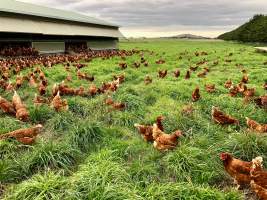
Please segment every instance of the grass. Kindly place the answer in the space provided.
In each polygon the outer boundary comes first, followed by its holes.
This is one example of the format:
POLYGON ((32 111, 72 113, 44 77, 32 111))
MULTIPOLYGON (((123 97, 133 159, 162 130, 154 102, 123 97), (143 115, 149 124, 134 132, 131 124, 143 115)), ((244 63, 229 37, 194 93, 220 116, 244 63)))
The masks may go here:
MULTIPOLYGON (((29 89, 26 84, 18 91, 30 111, 31 123, 22 123, 13 118, 0 113, 0 134, 20 128, 29 127, 33 124, 41 123, 46 127, 34 146, 24 146, 12 140, 0 141, 0 193, 3 199, 25 199, 29 200, 64 199, 96 199, 100 200, 115 199, 143 200, 196 199, 245 199, 243 192, 234 190, 233 182, 224 171, 218 156, 220 152, 227 151, 244 160, 249 160, 260 155, 266 159, 267 151, 267 145, 266 138, 247 131, 245 123, 245 117, 250 117, 263 123, 267 116, 267 112, 257 107, 252 103, 245 105, 241 96, 233 98, 228 96, 223 84, 229 77, 236 83, 240 81, 242 74, 236 64, 242 63, 249 74, 250 80, 248 86, 256 88, 258 96, 265 94, 262 85, 266 79, 266 66, 262 64, 267 60, 266 55, 256 53, 252 46, 228 42, 214 41, 150 40, 146 41, 121 42, 120 49, 137 49, 144 50, 144 57, 149 61, 149 67, 141 66, 138 70, 132 66, 134 62, 140 60, 140 54, 126 58, 129 67, 122 71, 117 65, 122 60, 118 56, 108 60, 95 59, 80 71, 95 75, 95 84, 100 85, 102 81, 110 81, 113 75, 125 73, 126 79, 117 92, 111 95, 114 100, 127 103, 127 108, 124 112, 118 111, 110 112, 103 102, 107 95, 100 95, 93 98, 83 97, 66 97, 69 103, 69 112, 56 113, 49 106, 33 107, 32 100, 37 89, 29 89), (152 124, 158 115, 165 115, 164 125, 167 133, 180 129, 186 133, 176 150, 164 153, 157 152, 151 144, 145 143, 133 126, 133 123, 152 124), (210 114, 212 106, 217 106, 241 121, 240 126, 230 126, 222 127, 212 122, 210 114), (202 70, 192 73, 191 80, 184 80, 185 70, 204 59, 208 61, 206 65, 212 70, 206 78, 198 78, 196 74, 202 70), (201 90, 201 100, 193 104, 194 110, 193 114, 186 116, 181 113, 183 106, 191 102, 191 93, 198 84, 201 90), (216 83, 217 92, 211 95, 203 89, 206 83, 216 83), (156 78, 158 69, 168 69, 170 74, 164 79, 156 78), (153 83, 146 86, 143 81, 146 74, 153 77, 153 83), (173 77, 172 72, 178 67, 181 71, 181 75, 178 79, 173 77), (194 51, 206 51, 209 55, 198 57, 194 56, 194 51), (166 59, 166 64, 158 65, 154 62, 161 58, 166 59), (214 66, 213 62, 218 60, 220 65, 214 66), (224 59, 231 59, 232 63, 226 63, 224 59), (145 50, 153 51, 153 54, 145 50), (234 55, 229 57, 230 52, 234 55)), ((42 68, 49 81, 49 90, 54 83, 63 81, 67 75, 62 64, 50 69, 42 68)), ((69 84, 74 87, 83 86, 88 89, 89 83, 84 80, 78 80, 72 68, 73 82, 69 84)), ((1 91, 1 96, 11 99, 12 94, 1 91)), ((22 74, 28 73, 30 69, 25 69, 22 74)))

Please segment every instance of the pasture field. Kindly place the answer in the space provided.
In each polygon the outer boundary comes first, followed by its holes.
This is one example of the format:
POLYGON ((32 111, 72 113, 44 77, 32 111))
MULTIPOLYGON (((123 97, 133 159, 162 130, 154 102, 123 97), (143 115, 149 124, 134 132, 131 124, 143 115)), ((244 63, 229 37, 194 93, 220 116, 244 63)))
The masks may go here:
MULTIPOLYGON (((208 200, 223 199, 234 200, 246 198, 243 190, 237 191, 230 177, 226 174, 219 156, 220 152, 230 152, 236 157, 249 161, 256 156, 263 156, 267 168, 267 141, 265 137, 247 130, 245 117, 249 117, 263 123, 267 122, 267 111, 257 107, 253 102, 245 104, 242 96, 230 97, 223 83, 230 78, 235 84, 239 83, 243 75, 241 70, 245 69, 249 76, 248 88, 255 87, 257 96, 267 93, 262 86, 267 79, 267 55, 256 53, 252 46, 242 44, 219 41, 148 40, 121 42, 120 49, 136 49, 153 51, 154 53, 144 51, 144 57, 149 63, 148 67, 141 65, 138 69, 133 66, 134 61, 140 62, 140 53, 127 58, 123 61, 119 56, 107 60, 95 59, 80 71, 95 75, 95 83, 98 87, 103 82, 111 81, 113 75, 125 74, 126 80, 112 96, 113 100, 126 103, 126 111, 112 111, 104 102, 108 95, 104 94, 93 97, 63 96, 68 100, 69 111, 58 113, 48 106, 35 107, 32 100, 37 89, 25 85, 17 91, 29 109, 31 122, 23 123, 0 112, 0 134, 41 123, 45 127, 33 146, 23 145, 10 139, 0 141, 0 188, 1 198, 7 200, 36 200, 61 199, 76 200, 80 199, 113 200, 170 200, 175 199, 193 200, 203 199, 208 200), (185 133, 175 151, 162 152, 154 149, 152 144, 144 141, 134 126, 135 123, 152 125, 160 114, 165 116, 164 125, 166 134, 179 129, 185 133), (240 126, 221 126, 213 122, 211 118, 212 105, 240 120, 240 126), (194 112, 186 116, 182 111, 183 107, 192 103, 192 93, 196 86, 200 87, 201 100, 193 103, 194 112), (196 72, 192 72, 190 80, 185 80, 185 75, 190 66, 194 66, 205 59, 206 63, 200 66, 196 72), (205 91, 205 84, 216 84, 216 92, 211 94, 205 91), (205 78, 200 78, 196 75, 203 70, 203 67, 208 67, 210 71, 205 78), (158 70, 167 69, 169 74, 163 79, 158 78, 158 70), (147 74, 154 80, 151 84, 145 85, 143 80, 147 74), (120 62, 126 62, 129 66, 124 71, 118 67, 120 62), (179 68, 182 75, 175 79, 173 72, 179 68), (205 52, 209 55, 196 56, 195 52, 205 52), (165 64, 155 64, 158 59, 163 59, 165 64)), ((68 76, 62 64, 52 68, 42 68, 49 82, 49 92, 54 83, 60 83, 68 76)), ((77 79, 75 69, 71 68, 73 81, 67 84, 73 87, 83 86, 87 89, 91 83, 77 79)), ((0 95, 10 100, 13 94, 0 90, 0 95)), ((29 73, 29 68, 21 73, 29 73)))

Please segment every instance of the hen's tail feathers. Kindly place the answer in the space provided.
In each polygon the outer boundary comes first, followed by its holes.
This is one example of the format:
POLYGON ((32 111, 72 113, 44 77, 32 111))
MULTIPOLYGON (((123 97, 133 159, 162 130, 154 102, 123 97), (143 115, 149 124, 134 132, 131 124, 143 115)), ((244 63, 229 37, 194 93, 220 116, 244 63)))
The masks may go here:
POLYGON ((262 166, 263 161, 263 157, 259 156, 254 159, 252 161, 253 164, 252 167, 254 170, 257 166, 261 166, 262 168, 263 164, 262 166))
POLYGON ((141 124, 136 123, 135 122, 134 127, 138 128, 140 125, 141 124))

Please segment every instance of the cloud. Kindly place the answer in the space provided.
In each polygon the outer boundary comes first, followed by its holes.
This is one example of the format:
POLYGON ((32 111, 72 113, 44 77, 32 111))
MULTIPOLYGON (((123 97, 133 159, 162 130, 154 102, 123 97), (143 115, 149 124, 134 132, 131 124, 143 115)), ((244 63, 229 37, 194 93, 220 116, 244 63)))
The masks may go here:
POLYGON ((153 32, 148 30, 165 33, 176 32, 186 32, 187 30, 193 32, 202 32, 209 35, 214 35, 231 29, 243 23, 253 16, 254 14, 267 12, 267 4, 266 0, 200 0, 137 0, 133 1, 129 0, 56 0, 20 0, 22 1, 45 5, 80 12, 92 16, 107 20, 118 24, 122 26, 127 35, 135 32, 134 35, 142 35, 147 36, 147 32, 153 32))

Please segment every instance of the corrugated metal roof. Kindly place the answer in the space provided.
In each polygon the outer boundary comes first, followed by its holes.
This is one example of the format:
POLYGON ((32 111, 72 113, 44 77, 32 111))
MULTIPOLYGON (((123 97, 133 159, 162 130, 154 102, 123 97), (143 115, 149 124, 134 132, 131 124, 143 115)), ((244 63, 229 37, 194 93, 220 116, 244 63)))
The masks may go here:
POLYGON ((102 25, 109 26, 117 27, 119 26, 108 22, 84 15, 74 12, 57 9, 37 5, 28 3, 21 2, 13 0, 0 0, 0 11, 5 12, 35 16, 56 19, 71 21, 76 22, 80 22, 92 24, 102 25))
POLYGON ((72 23, 58 23, 51 21, 43 21, 35 19, 28 19, 21 17, 22 18, 3 16, 5 17, 0 17, 0 32, 4 32, 27 33, 39 34, 50 35, 55 35, 78 36, 91 36, 114 37, 120 37, 122 36, 120 32, 117 28, 101 27, 88 26, 84 25, 79 25, 72 23))

